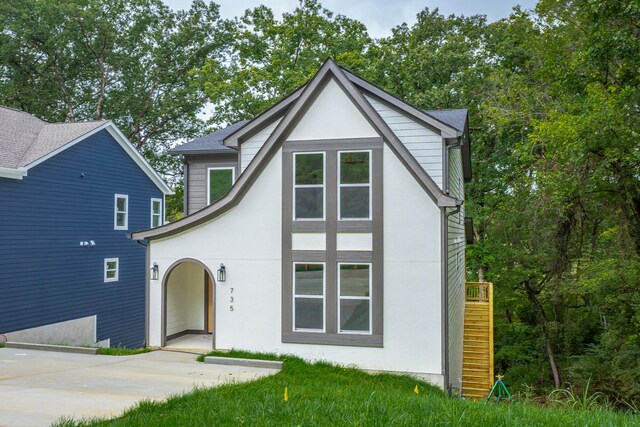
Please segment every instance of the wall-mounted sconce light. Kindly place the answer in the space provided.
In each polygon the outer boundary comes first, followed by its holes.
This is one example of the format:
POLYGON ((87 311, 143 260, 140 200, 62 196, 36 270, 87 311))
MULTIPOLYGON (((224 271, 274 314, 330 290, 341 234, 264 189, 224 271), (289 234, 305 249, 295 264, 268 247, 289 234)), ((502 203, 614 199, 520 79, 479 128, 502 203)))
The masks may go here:
POLYGON ((159 267, 157 263, 155 261, 151 269, 151 280, 158 280, 159 276, 159 267))
POLYGON ((222 264, 221 262, 220 267, 217 271, 217 278, 218 282, 225 282, 226 280, 226 269, 223 263, 222 264))

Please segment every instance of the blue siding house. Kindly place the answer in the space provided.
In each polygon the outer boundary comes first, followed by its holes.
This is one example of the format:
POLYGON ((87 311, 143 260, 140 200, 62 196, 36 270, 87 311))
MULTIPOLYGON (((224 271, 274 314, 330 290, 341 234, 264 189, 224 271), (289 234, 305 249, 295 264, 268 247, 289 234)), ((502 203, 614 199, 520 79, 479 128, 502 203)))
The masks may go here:
POLYGON ((127 236, 131 231, 162 225, 164 216, 164 196, 172 192, 111 121, 50 124, 17 110, 0 106, 0 331, 8 340, 56 344, 140 347, 145 344, 145 249, 127 236))

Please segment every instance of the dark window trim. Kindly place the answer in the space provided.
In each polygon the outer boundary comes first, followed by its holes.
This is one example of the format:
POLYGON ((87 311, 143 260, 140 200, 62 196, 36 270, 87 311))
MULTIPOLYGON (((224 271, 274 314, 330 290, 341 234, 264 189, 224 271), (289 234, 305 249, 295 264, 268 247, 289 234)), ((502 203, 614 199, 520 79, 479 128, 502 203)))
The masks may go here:
POLYGON ((300 141, 287 141, 283 142, 282 217, 283 243, 282 270, 282 342, 289 343, 373 347, 383 347, 383 177, 382 172, 384 143, 382 138, 348 139, 300 141), (372 303, 371 307, 372 323, 372 334, 338 333, 338 262, 372 263, 372 303), (349 220, 339 221, 337 217, 338 155, 339 150, 371 150, 372 185, 372 220, 349 220), (292 318, 293 290, 292 263, 297 262, 320 262, 325 262, 325 299, 325 333, 294 331, 292 318), (326 211, 324 221, 293 221, 293 153, 304 151, 326 151, 325 182, 326 211), (372 233, 373 251, 337 251, 337 232, 353 232, 372 233), (326 232, 326 251, 292 251, 292 236, 293 232, 326 232))

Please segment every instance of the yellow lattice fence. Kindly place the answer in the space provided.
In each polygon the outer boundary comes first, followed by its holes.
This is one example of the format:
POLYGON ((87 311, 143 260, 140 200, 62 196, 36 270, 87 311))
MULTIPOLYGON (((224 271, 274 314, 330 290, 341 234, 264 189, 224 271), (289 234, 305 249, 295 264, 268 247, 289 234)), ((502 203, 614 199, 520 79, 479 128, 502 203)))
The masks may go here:
POLYGON ((477 399, 486 398, 493 384, 494 369, 493 348, 493 284, 489 282, 469 282, 465 284, 466 299, 465 304, 464 327, 463 366, 462 390, 465 397, 477 399))

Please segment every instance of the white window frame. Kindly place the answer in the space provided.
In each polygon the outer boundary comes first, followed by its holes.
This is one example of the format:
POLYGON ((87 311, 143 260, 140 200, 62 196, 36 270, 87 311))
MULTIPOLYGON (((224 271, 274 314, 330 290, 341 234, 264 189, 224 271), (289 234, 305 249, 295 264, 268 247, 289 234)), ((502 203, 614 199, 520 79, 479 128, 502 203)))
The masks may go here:
POLYGON ((150 224, 151 228, 163 225, 163 199, 157 198, 151 198, 150 213, 150 220, 151 218, 150 224), (157 214, 154 213, 154 203, 159 203, 160 205, 160 212, 157 214), (154 216, 158 216, 158 225, 154 227, 154 216))
POLYGON ((326 333, 326 321, 327 323, 326 314, 326 262, 308 261, 294 261, 292 265, 292 327, 293 331, 297 332, 326 333), (312 295, 296 295, 296 283, 295 270, 296 264, 315 264, 323 266, 323 291, 322 296, 312 295), (296 312, 295 308, 296 298, 303 298, 322 299, 323 301, 322 307, 323 323, 322 329, 296 328, 295 320, 296 312))
POLYGON ((235 183, 235 178, 236 168, 231 166, 221 166, 219 167, 207 167, 207 185, 206 189, 207 193, 207 205, 211 205, 210 194, 210 171, 213 170, 231 170, 232 172, 232 181, 231 185, 233 186, 235 183))
POLYGON ((104 282, 106 283, 111 282, 115 282, 119 281, 119 258, 105 258, 104 261, 104 282), (111 263, 109 262, 114 262, 116 263, 115 272, 115 276, 116 277, 112 278, 107 277, 107 272, 110 271, 115 271, 112 269, 108 269, 108 263, 111 263))
POLYGON ((337 326, 338 334, 342 334, 371 335, 372 333, 373 318, 372 295, 372 281, 373 277, 372 270, 373 270, 372 263, 360 262, 348 262, 338 262, 337 271, 337 295, 338 299, 337 308, 337 326), (341 296, 341 283, 340 266, 343 265, 365 265, 369 266, 369 297, 353 296, 341 296), (340 314, 341 302, 343 300, 369 300, 369 327, 368 331, 341 330, 341 318, 340 314))
POLYGON ((128 195, 120 194, 114 194, 114 230, 128 230, 128 212, 129 210, 128 195), (125 200, 125 211, 118 211, 118 199, 122 198, 126 199, 125 200), (124 226, 118 224, 118 213, 124 213, 125 217, 124 226))
POLYGON ((337 215, 338 221, 355 221, 372 220, 372 150, 342 150, 337 152, 337 193, 337 215), (368 184, 342 184, 341 179, 341 153, 363 153, 365 152, 369 154, 369 180, 368 184), (368 217, 354 218, 341 218, 341 191, 342 187, 364 187, 367 186, 369 190, 369 213, 368 217))
POLYGON ((292 210, 293 215, 292 216, 294 221, 324 221, 326 218, 326 199, 327 195, 326 176, 326 164, 327 154, 323 151, 302 151, 293 153, 293 166, 292 170, 293 188, 292 190, 293 194, 292 199, 293 203, 292 210), (322 218, 296 218, 296 188, 323 188, 323 213, 322 218), (322 184, 296 184, 296 157, 299 155, 308 155, 311 154, 322 154, 323 158, 323 180, 322 184))

